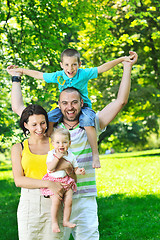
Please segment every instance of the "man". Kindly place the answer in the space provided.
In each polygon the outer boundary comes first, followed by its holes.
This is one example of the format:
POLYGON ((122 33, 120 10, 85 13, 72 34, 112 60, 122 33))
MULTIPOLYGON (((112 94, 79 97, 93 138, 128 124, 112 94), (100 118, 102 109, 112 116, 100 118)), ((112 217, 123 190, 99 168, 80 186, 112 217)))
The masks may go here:
MULTIPOLYGON (((60 95, 59 102, 59 106, 63 115, 62 123, 58 124, 57 128, 61 127, 66 128, 70 131, 71 137, 71 147, 74 154, 76 155, 79 167, 84 167, 86 171, 86 175, 78 177, 77 186, 77 191, 74 196, 72 208, 71 222, 75 222, 76 226, 72 231, 74 239, 79 240, 99 240, 98 223, 97 208, 96 197, 97 193, 96 188, 95 173, 95 169, 92 168, 92 153, 90 145, 88 143, 87 136, 85 130, 79 127, 79 116, 83 102, 78 91, 72 88, 67 89, 62 91, 60 95)), ((136 63, 138 57, 135 52, 130 51, 130 55, 134 55, 133 59, 129 62, 123 62, 124 70, 117 97, 114 101, 110 103, 96 115, 95 121, 97 134, 98 136, 103 130, 115 117, 120 111, 127 102, 129 97, 130 87, 131 82, 130 79, 132 66, 136 63)), ((23 99, 22 97, 20 83, 18 82, 13 82, 12 91, 12 109, 20 116, 24 108, 23 99)), ((70 235, 71 229, 66 229, 64 237, 64 240, 68 240, 70 235)), ((14 74, 14 66, 7 67, 7 70, 13 77, 14 74)))

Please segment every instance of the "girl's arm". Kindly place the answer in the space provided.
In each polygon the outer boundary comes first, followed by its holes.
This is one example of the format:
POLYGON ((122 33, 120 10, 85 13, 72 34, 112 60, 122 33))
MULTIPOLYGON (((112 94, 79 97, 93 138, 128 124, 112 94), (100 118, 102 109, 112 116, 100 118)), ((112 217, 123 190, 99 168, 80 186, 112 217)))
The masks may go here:
POLYGON ((53 154, 53 153, 51 150, 49 153, 48 151, 47 160, 46 165, 47 163, 47 168, 49 171, 53 171, 57 170, 58 163, 64 160, 63 159, 64 154, 60 153, 60 152, 53 154))
POLYGON ((58 164, 61 159, 55 154, 49 152, 47 156, 47 160, 46 165, 47 163, 47 169, 50 171, 55 171, 58 164))
POLYGON ((22 151, 21 144, 19 143, 12 146, 11 152, 12 168, 15 185, 18 187, 33 189, 48 188, 58 197, 61 198, 63 197, 63 189, 60 183, 56 184, 55 183, 55 182, 30 178, 25 176, 23 170, 21 163, 22 155, 22 151))

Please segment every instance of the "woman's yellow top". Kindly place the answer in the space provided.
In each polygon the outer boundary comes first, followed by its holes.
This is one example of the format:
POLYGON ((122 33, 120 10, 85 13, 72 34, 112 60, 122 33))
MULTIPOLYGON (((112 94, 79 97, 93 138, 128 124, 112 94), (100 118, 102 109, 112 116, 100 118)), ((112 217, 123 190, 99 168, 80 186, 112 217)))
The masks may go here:
MULTIPOLYGON (((47 172, 47 166, 46 164, 47 154, 43 155, 39 155, 31 153, 28 143, 28 139, 26 139, 23 144, 24 147, 22 153, 22 158, 21 163, 23 168, 24 174, 27 178, 28 177, 36 179, 42 179, 43 177, 47 172)), ((51 139, 49 138, 50 151, 51 150, 53 149, 53 145, 51 143, 51 139)))

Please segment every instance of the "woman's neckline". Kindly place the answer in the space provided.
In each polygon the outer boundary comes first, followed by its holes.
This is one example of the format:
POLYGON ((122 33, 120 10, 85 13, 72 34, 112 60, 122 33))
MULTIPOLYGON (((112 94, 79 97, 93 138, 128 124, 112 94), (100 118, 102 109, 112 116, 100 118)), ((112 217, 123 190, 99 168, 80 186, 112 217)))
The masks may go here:
MULTIPOLYGON (((33 155, 44 156, 48 154, 48 150, 47 153, 43 154, 41 154, 33 153, 30 148, 29 139, 27 139, 27 146, 30 153, 31 154, 33 155)), ((51 140, 48 136, 49 151, 50 150, 50 146, 51 140)))

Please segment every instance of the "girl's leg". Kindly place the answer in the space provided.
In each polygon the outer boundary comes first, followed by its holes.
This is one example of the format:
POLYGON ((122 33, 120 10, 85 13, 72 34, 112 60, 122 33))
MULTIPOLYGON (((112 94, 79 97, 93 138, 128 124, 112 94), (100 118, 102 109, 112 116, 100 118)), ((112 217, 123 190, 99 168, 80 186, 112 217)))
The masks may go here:
POLYGON ((99 168, 101 167, 99 157, 98 147, 97 140, 97 136, 96 132, 95 127, 91 126, 86 126, 88 127, 84 127, 86 131, 88 140, 92 150, 92 156, 93 162, 92 164, 93 168, 99 168))
POLYGON ((73 192, 72 189, 70 189, 65 193, 64 198, 64 206, 63 221, 63 226, 66 227, 73 228, 77 225, 70 222, 69 221, 71 213, 72 207, 72 196, 73 192))
POLYGON ((60 232, 60 229, 58 225, 58 211, 61 204, 61 200, 60 200, 56 197, 53 195, 54 196, 50 196, 52 201, 51 211, 52 223, 52 231, 55 232, 60 232))

